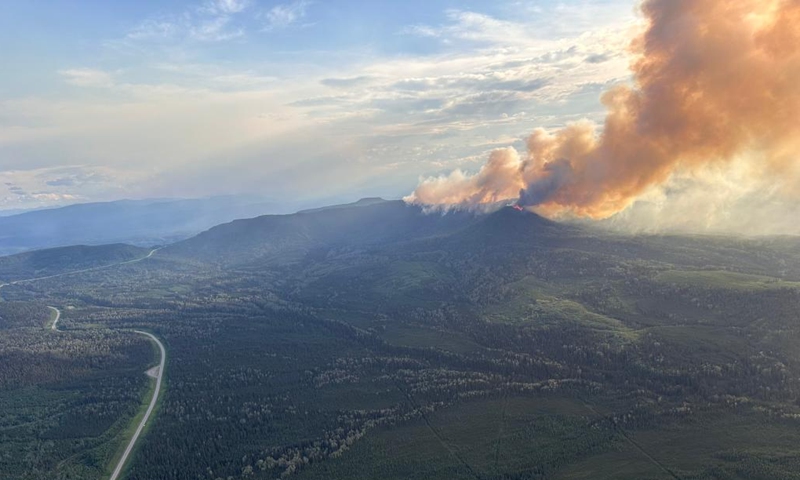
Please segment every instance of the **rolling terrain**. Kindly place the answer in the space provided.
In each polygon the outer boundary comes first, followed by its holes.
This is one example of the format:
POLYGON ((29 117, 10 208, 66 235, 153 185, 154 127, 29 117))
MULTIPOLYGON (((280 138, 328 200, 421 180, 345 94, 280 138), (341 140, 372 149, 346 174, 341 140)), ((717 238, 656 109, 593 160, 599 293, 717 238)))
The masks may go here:
POLYGON ((152 250, 121 244, 113 245, 89 246, 73 246, 33 251, 4 257, 0 257, 0 281, 10 284, 15 283, 24 283, 44 277, 58 276, 117 264, 136 260, 147 256, 152 250))
POLYGON ((124 243, 145 247, 169 243, 190 237, 215 225, 238 218, 252 217, 266 213, 287 213, 300 205, 296 202, 277 203, 244 196, 230 196, 193 199, 172 199, 126 200, 110 202, 76 204, 58 208, 45 209, 0 216, 0 254, 7 255, 31 250, 80 244, 93 245, 124 243))
MULTIPOLYGON (((147 262, 127 262, 3 288, 0 327, 16 333, 0 347, 3 402, 12 407, 0 412, 0 468, 27 478, 103 478, 102 448, 112 449, 118 423, 105 422, 80 430, 70 419, 87 409, 133 412, 146 381, 139 376, 153 356, 144 339, 121 337, 118 329, 145 329, 159 336, 170 353, 169 387, 123 477, 131 480, 221 478, 374 479, 800 479, 800 473, 800 240, 792 237, 754 239, 693 236, 623 236, 555 222, 508 207, 483 216, 468 213, 428 214, 405 203, 370 199, 352 205, 233 221, 154 252, 147 262), (44 305, 65 305, 63 324, 77 335, 94 339, 96 347, 71 347, 46 337, 44 305), (35 441, 45 426, 70 437, 70 447, 35 441), (74 452, 58 462, 36 452, 55 448, 74 452), (98 382, 121 382, 102 390, 127 400, 94 397, 98 382), (34 409, 35 394, 52 407, 34 409)), ((110 256, 99 249, 95 258, 72 257, 66 250, 47 253, 60 274, 102 264, 110 256)), ((0 278, 12 279, 43 270, 37 263, 0 259, 0 278)))

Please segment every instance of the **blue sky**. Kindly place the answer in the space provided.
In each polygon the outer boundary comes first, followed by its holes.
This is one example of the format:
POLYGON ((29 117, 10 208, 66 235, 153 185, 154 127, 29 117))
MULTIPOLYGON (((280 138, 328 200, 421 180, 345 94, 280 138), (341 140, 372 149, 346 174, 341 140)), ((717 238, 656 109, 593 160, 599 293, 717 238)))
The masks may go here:
POLYGON ((0 209, 126 198, 254 193, 267 196, 310 199, 378 195, 398 197, 412 190, 420 177, 459 168, 476 170, 494 147, 523 146, 524 138, 536 127, 555 128, 573 120, 602 118, 599 94, 612 83, 628 81, 626 45, 638 23, 633 0, 494 1, 268 1, 264 0, 114 1, 5 0, 0 9, 0 209))

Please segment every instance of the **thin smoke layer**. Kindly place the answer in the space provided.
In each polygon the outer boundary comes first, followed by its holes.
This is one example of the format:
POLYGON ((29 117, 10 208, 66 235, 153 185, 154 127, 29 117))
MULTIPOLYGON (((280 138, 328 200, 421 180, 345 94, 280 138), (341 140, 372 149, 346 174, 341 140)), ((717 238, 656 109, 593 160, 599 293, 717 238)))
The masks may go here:
POLYGON ((551 133, 538 128, 527 140, 527 155, 522 156, 512 148, 495 151, 479 172, 471 176, 455 170, 451 175, 424 179, 405 201, 431 206, 464 207, 515 199, 546 214, 567 214, 599 219, 608 217, 629 207, 643 193, 668 181, 675 173, 686 174, 708 168, 723 168, 738 159, 750 158, 752 175, 780 182, 785 196, 796 196, 800 141, 800 0, 647 0, 641 7, 647 25, 642 34, 631 42, 633 83, 612 88, 601 97, 608 113, 602 128, 586 120, 551 133))

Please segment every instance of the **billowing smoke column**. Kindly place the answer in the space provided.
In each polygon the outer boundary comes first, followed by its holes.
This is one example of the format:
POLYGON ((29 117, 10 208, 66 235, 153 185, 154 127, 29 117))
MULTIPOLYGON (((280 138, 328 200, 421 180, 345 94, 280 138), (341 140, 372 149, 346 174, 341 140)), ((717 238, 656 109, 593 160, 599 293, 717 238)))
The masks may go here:
POLYGON ((724 166, 743 155, 752 158, 760 175, 796 175, 800 161, 800 0, 646 0, 641 7, 647 22, 646 30, 631 43, 633 86, 617 86, 604 94, 602 100, 608 111, 602 130, 588 122, 574 124, 553 133, 537 130, 528 139, 528 154, 523 158, 512 148, 497 150, 477 174, 470 176, 457 171, 448 176, 425 179, 406 201, 434 206, 470 206, 519 198, 519 205, 536 206, 545 213, 566 213, 603 219, 627 207, 649 187, 665 182, 673 173, 708 166, 724 166))

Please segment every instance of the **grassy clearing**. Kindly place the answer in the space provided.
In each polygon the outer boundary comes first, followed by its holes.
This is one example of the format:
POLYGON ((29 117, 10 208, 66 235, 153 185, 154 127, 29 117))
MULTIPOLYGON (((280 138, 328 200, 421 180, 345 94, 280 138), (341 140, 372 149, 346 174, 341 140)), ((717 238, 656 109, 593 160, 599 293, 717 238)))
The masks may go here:
POLYGON ((414 290, 422 288, 431 283, 449 278, 448 272, 444 269, 435 264, 419 262, 392 262, 386 272, 386 278, 382 279, 375 287, 388 293, 392 294, 397 291, 414 290))
POLYGON ((708 289, 727 289, 747 291, 755 291, 785 288, 800 289, 800 282, 783 281, 777 278, 757 275, 753 275, 724 271, 701 271, 671 270, 656 275, 656 282, 708 289))
POLYGON ((530 324, 536 326, 562 326, 566 324, 575 324, 581 327, 593 330, 612 332, 631 339, 636 339, 636 333, 619 320, 590 310, 581 303, 564 297, 562 293, 558 293, 551 287, 547 289, 540 290, 526 281, 526 285, 519 284, 515 286, 513 297, 505 301, 492 305, 485 310, 486 317, 489 321, 498 322, 507 322, 517 324, 530 324))

